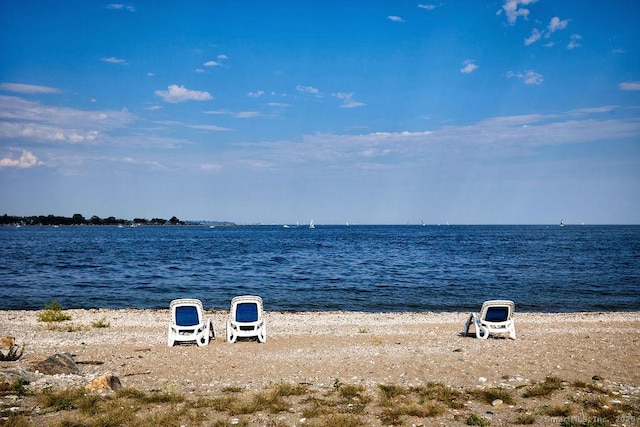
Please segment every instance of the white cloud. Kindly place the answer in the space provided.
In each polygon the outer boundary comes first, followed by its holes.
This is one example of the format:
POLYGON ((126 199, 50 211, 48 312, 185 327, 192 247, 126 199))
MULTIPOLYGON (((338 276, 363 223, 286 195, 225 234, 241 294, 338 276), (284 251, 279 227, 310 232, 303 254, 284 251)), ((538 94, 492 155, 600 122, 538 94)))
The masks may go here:
POLYGON ((261 115, 259 112, 251 111, 234 112, 227 110, 211 110, 207 111, 204 111, 203 114, 214 115, 228 115, 233 117, 242 119, 251 118, 257 117, 261 115))
POLYGON ((220 66, 222 65, 218 62, 211 60, 204 63, 203 62, 203 66, 207 67, 211 67, 220 66))
POLYGON ((554 16, 549 23, 548 27, 546 28, 550 31, 546 34, 550 34, 556 31, 565 29, 569 23, 569 21, 565 19, 561 20, 556 16, 554 16))
POLYGON ((158 90, 154 92, 156 96, 162 98, 165 102, 172 103, 178 103, 192 100, 199 101, 206 101, 214 99, 209 92, 203 91, 196 91, 187 89, 183 86, 173 84, 168 86, 168 90, 164 91, 158 90))
POLYGON ((103 57, 105 58, 101 58, 101 61, 114 64, 119 64, 126 65, 127 63, 127 61, 126 60, 114 57, 103 57))
POLYGON ((516 23, 518 17, 522 17, 526 20, 530 12, 527 8, 520 7, 535 3, 538 0, 505 0, 505 1, 502 7, 497 13, 499 15, 504 11, 507 18, 508 23, 512 25, 516 23))
POLYGON ((266 93, 263 90, 259 90, 254 92, 249 92, 247 95, 247 96, 257 98, 262 96, 266 93))
POLYGON ((228 56, 224 54, 220 54, 216 57, 220 60, 227 60, 228 58, 228 56))
POLYGON ((234 114, 234 117, 237 118, 245 119, 246 118, 252 118, 260 116, 260 114, 259 112, 251 111, 242 111, 244 112, 239 112, 234 114))
POLYGON ((416 7, 426 10, 433 10, 441 6, 442 5, 428 4, 418 4, 418 6, 416 7))
POLYGON ((543 81, 543 75, 535 72, 531 70, 523 72, 517 72, 509 71, 505 74, 507 78, 517 78, 521 80, 528 85, 540 85, 543 81))
POLYGON ((622 54, 626 53, 625 49, 617 48, 612 50, 612 53, 617 54, 622 54))
POLYGON ((468 59, 463 62, 463 68, 460 69, 460 72, 465 74, 469 74, 475 71, 479 66, 475 64, 473 60, 468 59))
POLYGON ((10 157, 7 157, 0 159, 0 168, 5 167, 13 167, 22 169, 29 168, 43 164, 34 154, 27 150, 23 150, 21 157, 18 159, 14 159, 10 157))
POLYGON ((266 104, 271 107, 286 108, 291 106, 290 104, 284 103, 273 102, 266 104))
POLYGON ((211 131, 228 131, 231 129, 214 125, 186 125, 186 127, 187 127, 195 129, 211 131))
POLYGON ((46 86, 26 84, 20 83, 0 83, 0 90, 18 93, 31 94, 41 94, 60 93, 61 91, 56 88, 46 86))
POLYGON ((553 17, 548 25, 548 31, 545 35, 545 37, 550 37, 551 34, 556 31, 561 30, 566 28, 568 24, 568 20, 560 20, 560 18, 556 16, 557 17, 553 17))
POLYGON ((125 126, 135 119, 126 109, 119 111, 102 110, 92 111, 86 111, 69 108, 50 106, 16 97, 0 96, 0 139, 19 139, 26 138, 34 142, 51 141, 75 144, 82 143, 94 143, 100 136, 104 132, 125 126))
POLYGON ((394 22, 405 22, 405 21, 402 17, 398 16, 391 15, 386 18, 394 22))
POLYGON ((339 92, 331 95, 343 101, 341 108, 355 108, 367 105, 364 103, 353 100, 353 93, 349 93, 339 92))
POLYGON ((628 82, 623 82, 619 84, 619 88, 622 90, 629 91, 639 91, 640 89, 640 81, 626 81, 628 82))
POLYGON ((582 46, 582 44, 578 41, 582 40, 582 36, 577 34, 572 34, 570 38, 572 38, 571 39, 567 46, 567 49, 571 50, 582 46))
POLYGON ((199 166, 201 170, 212 173, 218 172, 222 169, 222 165, 218 164, 202 164, 199 166))
POLYGON ((320 91, 316 88, 309 86, 297 85, 296 89, 298 92, 310 94, 315 95, 320 95, 320 91))
POLYGON ((111 4, 107 5, 108 10, 109 9, 120 10, 125 10, 130 12, 134 12, 136 11, 135 7, 131 5, 121 4, 111 4))
POLYGON ((524 41, 524 45, 527 46, 532 44, 540 39, 542 34, 539 30, 534 28, 531 35, 527 38, 524 41))

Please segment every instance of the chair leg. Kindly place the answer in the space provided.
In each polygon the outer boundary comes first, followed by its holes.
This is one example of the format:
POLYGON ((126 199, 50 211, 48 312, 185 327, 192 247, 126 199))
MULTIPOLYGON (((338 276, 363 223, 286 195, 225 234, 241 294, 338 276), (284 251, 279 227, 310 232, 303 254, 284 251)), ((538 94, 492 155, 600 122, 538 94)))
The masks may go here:
POLYGON ((210 332, 210 339, 214 339, 216 338, 215 331, 213 327, 213 324, 211 320, 210 319, 208 320, 210 332))
POLYGON ((266 326, 264 323, 260 328, 258 332, 258 341, 261 343, 265 343, 266 341, 266 326))
POLYGON ((468 335, 470 326, 472 322, 474 316, 471 314, 467 319, 464 325, 462 333, 461 333, 463 337, 467 337, 468 335))
POLYGON ((487 339, 489 335, 489 330, 488 328, 477 323, 476 326, 476 337, 479 339, 487 339))
POLYGON ((173 347, 175 341, 173 337, 173 334, 170 326, 168 329, 167 341, 167 345, 170 347, 173 347))

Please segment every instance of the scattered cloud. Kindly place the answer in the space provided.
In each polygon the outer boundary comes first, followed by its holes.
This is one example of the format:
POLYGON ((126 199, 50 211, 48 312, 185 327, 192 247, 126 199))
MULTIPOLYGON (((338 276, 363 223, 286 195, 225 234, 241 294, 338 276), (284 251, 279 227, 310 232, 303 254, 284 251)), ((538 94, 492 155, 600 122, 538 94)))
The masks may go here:
POLYGON ((542 35, 540 31, 539 30, 534 28, 532 31, 532 33, 529 37, 524 40, 524 45, 526 46, 530 45, 534 43, 540 39, 542 35))
POLYGON ((613 49, 612 52, 614 54, 623 54, 627 52, 624 49, 620 48, 615 48, 617 49, 613 49))
POLYGON ((552 18, 547 28, 548 30, 545 35, 548 39, 553 32, 564 29, 566 28, 568 24, 568 20, 560 20, 560 18, 556 16, 552 18))
POLYGON ((628 82, 623 82, 619 84, 619 88, 622 90, 629 91, 639 91, 640 89, 640 81, 626 81, 628 82))
POLYGON ((186 125, 186 127, 194 129, 210 131, 227 131, 231 130, 231 129, 214 125, 186 125))
POLYGON ((136 10, 134 6, 125 4, 109 4, 108 6, 107 4, 107 9, 120 10, 122 10, 130 12, 135 12, 136 10))
POLYGON ((30 167, 38 166, 43 164, 34 154, 27 150, 23 150, 20 159, 14 159, 10 157, 0 158, 0 168, 7 167, 13 167, 21 169, 32 168, 30 167))
POLYGON ((579 42, 582 40, 582 36, 577 34, 572 34, 570 38, 570 41, 567 46, 567 49, 571 50, 582 46, 583 45, 579 42))
POLYGON ((259 112, 251 111, 242 111, 244 112, 239 112, 234 114, 234 117, 237 118, 245 119, 246 118, 252 118, 260 116, 260 114, 259 112))
POLYGON ((402 17, 398 16, 391 15, 386 18, 394 22, 405 22, 405 21, 402 17))
POLYGON ((463 61, 463 68, 460 69, 460 72, 464 74, 469 74, 475 71, 479 66, 475 64, 473 60, 469 59, 463 61))
POLYGON ((165 91, 158 90, 154 92, 156 96, 162 98, 165 102, 172 103, 178 103, 192 100, 197 101, 206 101, 214 99, 211 94, 205 91, 198 91, 186 89, 184 86, 174 84, 168 86, 167 90, 165 91))
POLYGON ((304 93, 313 95, 320 96, 320 91, 316 88, 309 86, 298 85, 297 87, 296 85, 296 90, 301 93, 304 93))
POLYGON ((505 0, 502 9, 498 10, 497 15, 500 15, 503 11, 507 18, 508 23, 513 25, 517 22, 517 18, 521 17, 526 20, 530 12, 527 8, 521 7, 522 6, 527 6, 536 2, 538 0, 505 0))
POLYGON ((104 132, 125 126, 133 121, 135 117, 125 109, 118 111, 103 110, 87 111, 70 108, 43 105, 39 103, 12 96, 0 96, 0 139, 27 139, 33 142, 51 141, 55 142, 76 144, 83 143, 95 143, 104 132))
POLYGON ((431 11, 441 6, 442 5, 428 4, 418 4, 418 6, 417 7, 422 9, 431 11))
POLYGON ((250 92, 246 95, 250 97, 257 98, 262 96, 265 94, 264 90, 259 90, 254 92, 250 92))
POLYGON ((109 63, 116 64, 126 65, 127 63, 128 62, 124 59, 113 57, 105 57, 101 58, 101 61, 109 63))
POLYGON ((201 170, 206 172, 213 173, 220 172, 218 171, 222 170, 222 165, 218 164, 202 164, 199 166, 201 170))
POLYGON ((331 95, 341 100, 343 103, 340 108, 355 108, 367 105, 364 103, 353 100, 353 93, 349 93, 339 92, 331 95))
POLYGON ((224 54, 221 54, 216 57, 220 60, 228 60, 228 56, 224 54))
POLYGON ((266 105, 272 107, 285 108, 289 107, 292 105, 285 103, 271 102, 266 105))
POLYGON ((204 63, 203 62, 203 66, 208 67, 213 67, 219 66, 223 65, 218 62, 211 60, 204 63))
POLYGON ((505 74, 507 78, 517 78, 521 80, 528 85, 540 85, 543 81, 543 75, 535 72, 531 70, 523 72, 517 72, 509 71, 505 74))
POLYGON ((234 112, 227 110, 210 110, 202 112, 205 114, 212 115, 228 115, 233 117, 242 119, 251 118, 257 117, 261 115, 259 112, 251 111, 234 112))
POLYGON ((17 93, 30 94, 43 94, 60 93, 61 91, 56 88, 46 86, 26 84, 20 83, 0 83, 0 90, 5 91, 17 93))

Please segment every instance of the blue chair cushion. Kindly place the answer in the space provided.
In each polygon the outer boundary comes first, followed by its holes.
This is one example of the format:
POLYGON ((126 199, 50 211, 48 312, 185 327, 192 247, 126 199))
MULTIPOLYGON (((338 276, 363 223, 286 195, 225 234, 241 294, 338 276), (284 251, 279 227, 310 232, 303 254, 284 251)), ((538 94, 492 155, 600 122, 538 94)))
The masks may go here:
POLYGON ((197 308, 193 306, 185 306, 181 307, 176 307, 176 324, 179 326, 194 326, 200 324, 199 320, 197 308))
POLYGON ((258 321, 258 308, 256 303, 239 303, 236 308, 236 322, 253 322, 258 321))
POLYGON ((507 307, 490 307, 487 311, 485 316, 485 320, 491 322, 503 322, 508 320, 508 316, 509 308, 507 307))

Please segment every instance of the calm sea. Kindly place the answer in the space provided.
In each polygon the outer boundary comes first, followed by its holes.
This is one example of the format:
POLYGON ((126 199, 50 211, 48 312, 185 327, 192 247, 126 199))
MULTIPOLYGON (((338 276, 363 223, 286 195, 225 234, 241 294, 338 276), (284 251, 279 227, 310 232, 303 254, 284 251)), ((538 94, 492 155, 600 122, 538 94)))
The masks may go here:
POLYGON ((476 311, 483 300, 502 298, 515 300, 518 311, 570 312, 579 311, 640 311, 640 226, 319 226, 315 228, 271 226, 222 227, 188 226, 147 226, 118 228, 109 226, 0 228, 0 309, 40 309, 54 298, 65 308, 167 308, 171 298, 192 297, 201 299, 207 309, 228 309, 231 297, 242 294, 262 295, 267 310, 300 311, 342 310, 375 312, 416 311, 476 311))

